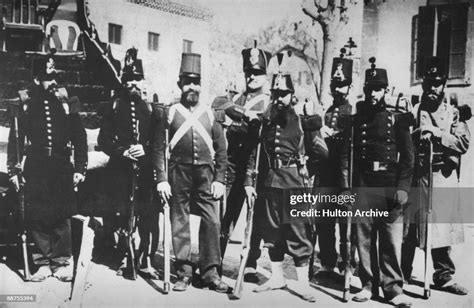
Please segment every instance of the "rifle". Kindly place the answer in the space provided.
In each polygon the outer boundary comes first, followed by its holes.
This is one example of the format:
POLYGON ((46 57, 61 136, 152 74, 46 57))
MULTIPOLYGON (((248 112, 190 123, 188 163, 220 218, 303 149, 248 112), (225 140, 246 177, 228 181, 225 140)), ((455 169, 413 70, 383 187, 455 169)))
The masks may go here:
MULTIPOLYGON (((425 231, 424 264, 424 293, 423 295, 424 299, 428 299, 431 294, 430 288, 429 265, 429 261, 431 257, 431 235, 432 231, 431 220, 432 212, 433 178, 433 144, 431 140, 428 140, 427 152, 425 158, 428 163, 428 207, 425 214, 425 231)), ((421 193, 420 196, 421 199, 421 193)))
MULTIPOLYGON (((136 223, 135 210, 136 202, 135 193, 138 188, 138 184, 139 168, 137 161, 132 161, 132 180, 131 191, 129 197, 130 204, 129 209, 128 221, 126 233, 127 252, 128 250, 127 259, 127 265, 131 270, 131 276, 132 280, 136 280, 137 276, 136 264, 135 259, 135 240, 133 235, 136 230, 136 223)), ((133 143, 138 145, 139 139, 139 122, 137 119, 136 128, 134 132, 133 131, 134 137, 133 143)))
POLYGON ((18 106, 11 105, 11 111, 14 119, 13 128, 15 133, 16 147, 16 161, 17 163, 15 167, 16 172, 15 173, 18 178, 19 187, 18 191, 19 213, 19 231, 20 229, 19 238, 21 239, 24 270, 24 275, 23 279, 27 281, 31 280, 31 273, 29 267, 28 259, 27 240, 27 233, 25 223, 25 197, 24 188, 23 169, 26 156, 25 154, 22 158, 20 154, 19 127, 19 110, 21 103, 20 101, 18 106))
MULTIPOLYGON (((170 227, 169 222, 170 224, 170 209, 169 202, 163 198, 163 246, 164 268, 164 279, 163 284, 164 282, 163 289, 165 294, 168 294, 170 290, 170 240, 167 232, 170 227)), ((169 131, 167 127, 165 130, 165 168, 166 178, 168 181, 168 169, 169 147, 169 131)))
MULTIPOLYGON (((351 215, 348 215, 346 223, 347 224, 345 249, 344 262, 344 281, 343 298, 343 302, 348 302, 350 293, 350 285, 352 273, 351 270, 351 243, 352 219, 351 215)), ((353 169, 354 135, 354 127, 351 123, 350 143, 349 156, 349 170, 348 179, 349 189, 353 190, 352 189, 353 183, 352 184, 353 169)), ((352 210, 352 204, 348 203, 348 210, 352 210)))
MULTIPOLYGON (((250 250, 251 246, 251 239, 253 224, 253 220, 255 200, 253 197, 250 201, 247 197, 248 210, 247 212, 245 233, 241 255, 241 259, 235 285, 232 293, 230 297, 232 299, 240 299, 243 288, 244 273, 250 250)), ((253 183, 253 187, 256 188, 257 184, 259 169, 259 163, 261 148, 261 141, 262 140, 258 140, 255 161, 255 165, 253 183)), ((263 124, 262 122, 259 129, 258 138, 260 139, 262 132, 263 124)))

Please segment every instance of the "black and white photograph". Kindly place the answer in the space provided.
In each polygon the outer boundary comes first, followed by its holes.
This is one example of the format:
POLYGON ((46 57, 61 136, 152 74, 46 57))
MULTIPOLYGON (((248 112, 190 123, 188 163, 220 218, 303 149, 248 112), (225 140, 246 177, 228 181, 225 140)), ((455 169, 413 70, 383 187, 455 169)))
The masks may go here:
POLYGON ((474 0, 0 0, 0 307, 256 307, 474 307, 474 149, 470 145, 470 131, 474 131, 474 0))

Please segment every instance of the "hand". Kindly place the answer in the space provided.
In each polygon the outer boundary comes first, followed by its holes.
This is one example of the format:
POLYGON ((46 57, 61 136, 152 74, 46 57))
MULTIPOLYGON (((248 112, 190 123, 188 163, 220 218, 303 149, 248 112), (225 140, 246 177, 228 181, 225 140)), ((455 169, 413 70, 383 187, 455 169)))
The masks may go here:
POLYGON ((170 197, 172 196, 171 189, 171 188, 168 182, 166 181, 164 181, 157 184, 157 190, 162 199, 166 202, 169 201, 170 197))
POLYGON ((83 182, 85 180, 85 176, 83 174, 79 173, 74 173, 73 178, 73 186, 75 187, 79 184, 83 182))
POLYGON ((217 182, 213 182, 211 185, 211 194, 212 194, 214 199, 221 199, 225 192, 225 186, 223 183, 217 182))
POLYGON ((394 197, 396 204, 403 205, 407 203, 408 199, 408 193, 405 191, 401 190, 397 190, 394 196, 394 197))
MULTIPOLYGON (((20 188, 20 184, 18 175, 13 175, 15 176, 12 176, 9 180, 12 184, 13 185, 16 192, 18 192, 20 188)), ((25 183, 25 179, 23 178, 21 179, 22 183, 25 183)))
POLYGON ((326 138, 333 135, 334 131, 333 129, 325 125, 321 127, 320 131, 323 138, 326 138))
POLYGON ((145 155, 145 152, 143 146, 140 144, 135 144, 137 145, 132 145, 129 149, 130 154, 133 158, 137 159, 137 158, 145 155))
MULTIPOLYGON (((298 171, 300 175, 303 179, 306 182, 308 181, 309 177, 309 175, 308 170, 306 165, 301 166, 303 167, 298 168, 298 171)), ((310 183, 305 183, 306 186, 306 184, 310 185, 308 184, 310 183)))
MULTIPOLYGON (((248 201, 252 200, 252 199, 257 197, 257 194, 255 188, 252 186, 245 186, 244 188, 246 195, 248 201)), ((249 203, 250 205, 250 202, 249 203)))
POLYGON ((441 138, 442 134, 442 133, 441 129, 435 126, 431 125, 423 125, 422 128, 422 134, 423 132, 422 139, 425 139, 424 134, 429 135, 430 132, 433 137, 441 138))

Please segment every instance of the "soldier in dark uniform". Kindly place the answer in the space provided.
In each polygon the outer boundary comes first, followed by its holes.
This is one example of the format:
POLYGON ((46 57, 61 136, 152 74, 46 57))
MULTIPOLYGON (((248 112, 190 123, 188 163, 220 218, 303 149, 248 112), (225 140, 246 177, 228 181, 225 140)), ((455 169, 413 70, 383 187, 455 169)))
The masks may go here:
MULTIPOLYGON (((333 59, 331 78, 331 92, 333 96, 333 103, 327 110, 324 117, 324 124, 320 130, 328 148, 328 157, 318 162, 315 173, 319 180, 315 182, 314 192, 331 195, 340 193, 341 189, 336 170, 340 168, 338 159, 343 143, 343 132, 349 123, 352 110, 352 106, 347 99, 352 81, 352 71, 353 61, 349 59, 344 58, 345 49, 341 49, 341 56, 333 59)), ((340 248, 340 252, 343 257, 346 255, 347 225, 343 223, 342 218, 330 217, 324 217, 318 221, 317 229, 318 229, 321 267, 316 275, 321 278, 328 278, 333 274, 338 272, 336 267, 337 261, 335 230, 336 221, 339 220, 340 248)), ((333 209, 336 205, 332 203, 330 204, 321 204, 324 209, 333 209)))
POLYGON ((199 270, 204 285, 218 292, 228 292, 228 286, 221 279, 218 273, 218 269, 221 263, 219 240, 220 228, 218 199, 222 198, 225 191, 225 172, 227 165, 225 142, 221 124, 216 121, 212 109, 199 100, 201 77, 201 58, 199 54, 189 53, 183 53, 178 85, 182 91, 181 101, 168 108, 155 108, 155 119, 157 124, 153 148, 153 162, 157 171, 157 189, 164 200, 169 200, 170 206, 172 237, 173 246, 176 258, 175 264, 178 280, 172 289, 176 291, 185 291, 191 282, 193 271, 193 263, 191 259, 190 218, 190 212, 195 209, 201 218, 199 233, 199 270), (165 164, 165 159, 169 159, 169 173, 166 179, 165 164), (165 128, 169 130, 169 142, 166 148, 165 128))
MULTIPOLYGON (((363 290, 353 297, 353 301, 362 302, 367 301, 374 295, 378 295, 379 283, 382 287, 385 299, 395 305, 410 306, 411 304, 403 293, 403 279, 400 265, 401 261, 401 247, 403 232, 402 215, 402 206, 407 202, 414 162, 413 146, 410 133, 412 118, 410 113, 395 115, 386 109, 385 95, 387 91, 388 81, 386 69, 375 68, 375 58, 370 58, 371 68, 366 70, 364 88, 365 100, 358 103, 351 130, 347 135, 346 141, 353 142, 353 161, 352 180, 356 201, 353 210, 374 210, 387 211, 388 217, 369 216, 354 220, 356 224, 357 245, 360 259, 359 274, 363 290)), ((350 147, 347 143, 343 148, 343 158, 341 168, 343 176, 343 187, 348 187, 348 172, 350 147)))
POLYGON ((113 103, 109 104, 104 112, 98 139, 98 145, 110 158, 107 166, 108 178, 106 185, 107 207, 113 210, 113 217, 106 217, 106 226, 110 222, 113 229, 119 229, 120 236, 118 246, 119 252, 122 262, 116 275, 123 275, 123 270, 126 266, 126 249, 123 231, 127 228, 128 213, 130 205, 129 197, 132 189, 133 163, 138 163, 138 183, 135 194, 137 221, 137 225, 140 236, 139 257, 140 265, 139 270, 145 275, 152 279, 159 279, 157 272, 152 266, 158 243, 158 229, 159 207, 154 201, 153 169, 151 159, 151 135, 152 131, 151 124, 152 107, 143 100, 141 94, 144 76, 141 60, 137 59, 137 50, 132 48, 127 51, 121 79, 123 86, 118 93, 113 103))
MULTIPOLYGON (((226 173, 227 195, 227 205, 225 214, 221 223, 221 247, 225 249, 226 244, 240 215, 245 199, 244 182, 247 163, 252 150, 252 146, 249 140, 254 139, 258 131, 259 123, 257 115, 262 114, 270 102, 270 96, 263 89, 267 81, 266 76, 266 68, 271 57, 271 53, 255 47, 242 50, 243 65, 246 81, 246 91, 239 95, 234 96, 233 101, 224 100, 215 107, 218 111, 223 109, 230 120, 226 133, 228 145, 227 154, 229 164, 226 173)), ((260 248, 261 236, 258 223, 254 223, 251 242, 251 248, 246 266, 244 281, 255 282, 259 281, 256 275, 257 260, 261 254, 260 248)), ((253 213, 257 221, 261 214, 257 211, 253 213)))
MULTIPOLYGON (((433 216, 447 219, 441 223, 432 223, 432 247, 428 247, 431 251, 434 269, 433 282, 440 290, 460 295, 466 295, 469 291, 457 283, 454 277, 455 267, 450 255, 451 249, 450 245, 459 244, 464 235, 463 226, 454 222, 460 221, 461 214, 459 206, 458 194, 452 193, 453 197, 447 205, 444 195, 449 187, 455 192, 459 184, 459 169, 461 156, 468 150, 470 139, 470 133, 463 114, 459 115, 459 111, 445 100, 444 89, 447 78, 446 69, 442 58, 432 57, 425 62, 425 73, 422 86, 423 92, 420 103, 413 110, 416 122, 413 134, 414 143, 419 157, 426 155, 426 141, 430 140, 433 144, 433 160, 432 164, 433 174, 433 193, 432 200, 433 216)), ((425 217, 428 203, 429 179, 429 163, 423 159, 419 159, 413 181, 416 193, 410 194, 410 202, 409 213, 406 217, 406 231, 403 247, 402 269, 406 280, 410 281, 416 245, 425 248, 426 234, 424 224, 420 219, 425 217)))
POLYGON ((24 169, 25 191, 25 216, 27 228, 38 251, 33 253, 33 261, 40 269, 32 276, 31 280, 37 282, 42 281, 47 277, 53 275, 62 281, 71 281, 73 276, 73 267, 71 241, 71 217, 77 213, 77 207, 74 187, 84 180, 87 166, 87 139, 85 130, 81 122, 78 112, 80 108, 78 99, 68 99, 57 86, 56 80, 57 76, 54 60, 52 56, 45 61, 36 62, 35 69, 35 84, 29 94, 31 99, 24 104, 19 121, 19 140, 16 140, 14 129, 10 131, 8 150, 8 171, 14 185, 18 189, 17 162, 16 142, 19 143, 20 159, 26 154, 24 169), (74 148, 74 167, 71 163, 71 144, 74 148), (24 149, 25 139, 30 144, 24 149))
MULTIPOLYGON (((272 273, 270 280, 255 289, 255 292, 264 292, 284 288, 286 284, 283 275, 283 260, 285 253, 293 257, 295 263, 298 281, 295 291, 305 300, 312 302, 316 300, 311 294, 308 278, 309 259, 313 251, 310 221, 302 220, 294 221, 290 219, 290 196, 308 193, 308 175, 305 163, 304 130, 318 130, 321 126, 321 120, 319 116, 306 117, 298 116, 291 103, 294 92, 294 89, 290 74, 279 73, 274 75, 271 88, 272 96, 272 103, 262 115, 262 119, 260 168, 257 187, 261 187, 258 196, 264 201, 254 206, 263 208, 259 211, 264 215, 257 221, 261 226, 262 234, 270 256, 272 273)), ((248 199, 255 198, 257 193, 252 184, 256 159, 255 150, 248 164, 247 175, 244 183, 248 199)), ((283 54, 278 54, 278 62, 282 62, 283 54)))

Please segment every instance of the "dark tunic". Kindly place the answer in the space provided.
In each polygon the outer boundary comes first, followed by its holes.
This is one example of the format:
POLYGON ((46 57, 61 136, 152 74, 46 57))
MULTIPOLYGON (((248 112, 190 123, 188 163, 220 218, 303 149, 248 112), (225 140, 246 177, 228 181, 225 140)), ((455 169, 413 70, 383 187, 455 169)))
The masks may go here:
POLYGON ((152 206, 154 185, 153 184, 153 170, 151 162, 151 135, 153 132, 151 125, 151 107, 145 102, 137 97, 132 99, 127 92, 122 92, 120 96, 109 105, 104 112, 98 139, 98 147, 111 157, 107 166, 106 175, 107 180, 104 184, 103 190, 106 196, 105 201, 105 211, 111 213, 119 213, 123 215, 127 213, 130 205, 129 197, 131 192, 133 171, 132 166, 132 160, 124 157, 123 154, 132 144, 135 144, 135 131, 138 127, 138 143, 142 145, 146 154, 138 159, 138 188, 135 195, 136 199, 136 206, 137 214, 141 214, 147 207, 152 206))
MULTIPOLYGON (((73 187, 73 173, 85 173, 87 166, 87 140, 86 133, 79 116, 77 102, 71 105, 65 100, 59 100, 52 94, 36 86, 31 92, 31 99, 23 108, 19 118, 19 135, 20 159, 23 155, 25 139, 30 143, 26 149, 26 157, 24 169, 25 184, 25 199, 26 203, 25 214, 27 220, 44 220, 61 219, 72 216, 77 213, 76 199, 73 187), (71 144, 74 149, 74 166, 71 162, 71 144)), ((15 130, 11 128, 9 137, 8 152, 8 167, 10 176, 14 175, 17 161, 15 130)), ((13 118, 11 127, 14 127, 13 118)))

